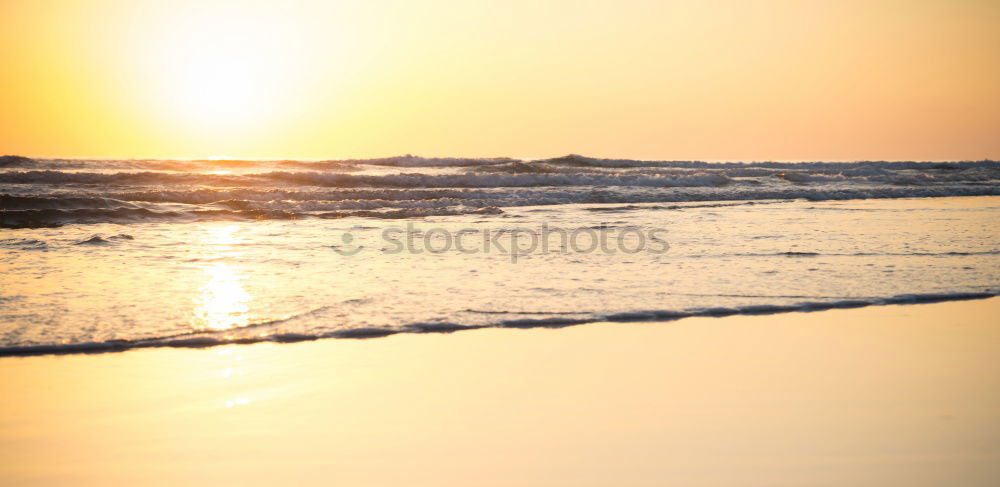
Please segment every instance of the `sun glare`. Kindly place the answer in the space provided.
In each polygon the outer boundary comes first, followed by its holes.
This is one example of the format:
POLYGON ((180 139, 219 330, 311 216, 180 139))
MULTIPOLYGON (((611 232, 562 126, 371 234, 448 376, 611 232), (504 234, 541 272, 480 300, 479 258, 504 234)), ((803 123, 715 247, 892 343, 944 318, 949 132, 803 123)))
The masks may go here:
POLYGON ((996 54, 998 2, 989 0, 864 2, 712 1, 538 2, 305 0, 285 2, 270 0, 88 0, 0 1, 0 101, 6 125, 0 128, 0 145, 6 153, 51 156, 199 159, 223 152, 242 159, 308 159, 377 157, 398 153, 451 156, 550 156, 569 153, 606 157, 728 160, 979 159, 998 153, 995 121, 1000 113, 1000 74, 996 54))
POLYGON ((239 230, 238 225, 227 225, 208 228, 207 241, 215 247, 216 253, 205 257, 213 260, 202 267, 207 278, 199 294, 195 298, 191 324, 194 329, 203 330, 221 330, 246 326, 249 322, 249 303, 252 298, 244 288, 242 275, 238 268, 227 260, 234 258, 233 246, 239 244, 241 240, 236 234, 239 230))
POLYGON ((155 39, 144 58, 148 61, 156 92, 153 96, 161 108, 187 126, 212 132, 241 131, 269 120, 295 101, 297 82, 305 77, 308 64, 300 56, 306 44, 303 36, 291 29, 293 18, 284 19, 281 12, 257 10, 220 4, 210 8, 165 13, 170 17, 156 24, 164 31, 146 38, 155 39))

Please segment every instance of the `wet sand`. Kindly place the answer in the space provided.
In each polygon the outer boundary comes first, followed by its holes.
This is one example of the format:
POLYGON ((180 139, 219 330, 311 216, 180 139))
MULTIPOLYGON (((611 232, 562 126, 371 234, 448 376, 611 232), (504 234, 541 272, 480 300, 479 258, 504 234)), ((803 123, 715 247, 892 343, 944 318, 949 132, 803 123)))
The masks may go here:
POLYGON ((1000 297, 984 300, 773 315, 694 318, 658 323, 604 323, 557 329, 490 329, 444 334, 402 335, 366 340, 325 340, 293 344, 262 344, 201 349, 156 349, 97 355, 44 356, 0 359, 0 480, 5 485, 62 484, 328 484, 359 486, 556 486, 836 485, 840 486, 999 485, 1000 469, 1000 297))

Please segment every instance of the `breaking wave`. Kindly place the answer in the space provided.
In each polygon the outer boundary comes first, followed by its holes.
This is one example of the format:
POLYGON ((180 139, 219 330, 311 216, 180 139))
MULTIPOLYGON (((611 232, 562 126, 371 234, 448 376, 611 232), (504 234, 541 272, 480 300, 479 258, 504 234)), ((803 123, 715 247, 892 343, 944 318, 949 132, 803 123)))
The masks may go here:
POLYGON ((1000 161, 933 162, 784 162, 716 163, 693 161, 649 161, 592 158, 576 155, 555 158, 531 160, 508 158, 428 158, 408 156, 358 160, 294 161, 110 160, 33 159, 17 156, 0 156, 0 227, 15 228, 110 222, 176 221, 366 217, 377 218, 414 218, 475 213, 498 214, 509 207, 599 203, 619 204, 781 200, 800 199, 815 200, 1000 195, 1000 161))

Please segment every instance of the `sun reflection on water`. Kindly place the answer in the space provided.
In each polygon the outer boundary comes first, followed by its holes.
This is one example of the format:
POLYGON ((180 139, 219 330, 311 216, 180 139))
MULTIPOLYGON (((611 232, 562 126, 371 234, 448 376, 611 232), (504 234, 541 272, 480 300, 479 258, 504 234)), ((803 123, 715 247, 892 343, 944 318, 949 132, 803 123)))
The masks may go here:
POLYGON ((209 229, 209 235, 205 243, 212 247, 213 252, 205 257, 216 260, 202 267, 208 278, 201 289, 201 293, 194 299, 195 307, 191 321, 192 326, 197 329, 214 330, 221 330, 242 327, 250 323, 249 304, 251 297, 244 288, 242 282, 242 275, 238 267, 231 262, 234 255, 233 246, 241 242, 236 233, 240 226, 229 225, 209 229))

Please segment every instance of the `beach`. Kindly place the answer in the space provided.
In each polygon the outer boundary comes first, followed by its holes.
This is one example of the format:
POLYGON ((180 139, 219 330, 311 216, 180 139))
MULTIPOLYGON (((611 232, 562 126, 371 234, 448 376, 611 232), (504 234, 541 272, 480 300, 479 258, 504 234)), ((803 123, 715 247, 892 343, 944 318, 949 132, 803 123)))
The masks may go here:
POLYGON ((696 317, 664 322, 598 323, 555 329, 488 329, 442 334, 404 334, 365 340, 335 339, 289 344, 264 343, 196 349, 163 348, 112 353, 0 358, 0 465, 5 485, 214 484, 258 485, 302 482, 365 486, 402 485, 594 486, 715 485, 989 486, 1000 480, 1000 325, 1000 298, 974 300, 751 316, 696 317))
POLYGON ((159 485, 420 487, 1000 487, 1000 84, 1000 1, 509 1, 0 0, 0 398, 0 487, 159 485))

